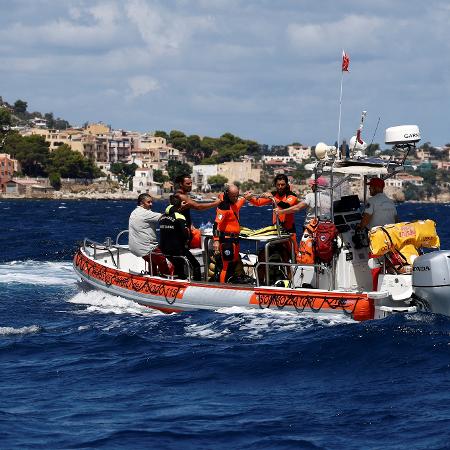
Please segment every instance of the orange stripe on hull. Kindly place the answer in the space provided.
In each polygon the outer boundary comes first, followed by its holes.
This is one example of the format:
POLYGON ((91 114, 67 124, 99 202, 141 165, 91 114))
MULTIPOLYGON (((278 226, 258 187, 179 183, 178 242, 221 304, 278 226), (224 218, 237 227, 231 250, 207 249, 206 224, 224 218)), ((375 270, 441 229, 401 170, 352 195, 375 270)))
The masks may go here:
POLYGON ((363 294, 330 292, 323 292, 305 291, 301 292, 292 290, 280 292, 281 291, 260 290, 256 289, 252 295, 249 303, 253 305, 258 305, 262 308, 277 308, 282 309, 286 307, 293 308, 298 311, 327 312, 335 312, 340 310, 344 313, 349 315, 355 320, 360 321, 373 319, 374 315, 374 307, 373 300, 368 298, 367 294, 363 294))
MULTIPOLYGON (((144 276, 131 274, 110 268, 104 266, 92 261, 80 252, 77 252, 74 258, 74 264, 81 271, 90 277, 105 283, 108 287, 112 285, 138 293, 164 298, 170 305, 177 300, 182 300, 185 290, 187 284, 175 283, 170 280, 160 280, 150 279, 144 276)), ((173 310, 170 308, 165 308, 169 312, 176 312, 180 310, 173 310)))

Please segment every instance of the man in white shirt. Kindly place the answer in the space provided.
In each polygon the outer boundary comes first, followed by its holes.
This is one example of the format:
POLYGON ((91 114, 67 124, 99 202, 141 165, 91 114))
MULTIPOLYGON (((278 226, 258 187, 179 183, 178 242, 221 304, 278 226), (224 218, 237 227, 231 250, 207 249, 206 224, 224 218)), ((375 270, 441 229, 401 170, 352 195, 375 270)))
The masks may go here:
POLYGON ((297 212, 306 209, 305 227, 308 222, 315 217, 315 202, 316 196, 315 192, 317 189, 318 218, 323 219, 329 219, 331 211, 331 200, 330 195, 326 192, 318 190, 318 186, 324 188, 329 185, 327 179, 323 177, 318 177, 316 181, 315 177, 309 179, 309 184, 312 190, 312 192, 305 195, 303 199, 295 205, 283 210, 277 208, 275 212, 285 214, 297 212))
POLYGON ((167 275, 171 273, 165 257, 161 253, 158 247, 158 243, 156 229, 159 219, 163 215, 151 210, 152 204, 152 198, 150 194, 145 193, 138 196, 138 206, 132 212, 129 218, 129 250, 135 255, 141 257, 146 261, 150 263, 150 255, 152 264, 152 275, 167 275), (152 255, 148 254, 152 251, 152 255))
POLYGON ((396 208, 394 202, 384 194, 383 189, 384 191, 385 184, 384 180, 377 178, 371 178, 368 184, 371 197, 367 203, 358 228, 362 229, 367 227, 368 229, 378 226, 382 226, 398 222, 398 217, 396 208))

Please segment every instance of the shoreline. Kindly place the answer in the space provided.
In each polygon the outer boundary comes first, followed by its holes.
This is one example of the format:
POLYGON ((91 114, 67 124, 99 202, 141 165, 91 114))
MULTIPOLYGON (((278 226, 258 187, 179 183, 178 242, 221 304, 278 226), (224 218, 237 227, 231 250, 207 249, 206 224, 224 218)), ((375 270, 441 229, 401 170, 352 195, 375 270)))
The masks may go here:
MULTIPOLYGON (((50 194, 38 194, 34 195, 18 194, 0 194, 0 201, 17 200, 43 200, 66 201, 100 200, 116 200, 124 201, 126 200, 135 201, 138 194, 129 192, 122 192, 118 193, 91 193, 87 194, 71 193, 63 193, 58 195, 50 194)), ((450 198, 443 198, 445 199, 429 200, 406 200, 402 202, 395 202, 398 204, 408 203, 417 204, 450 204, 450 198)), ((165 193, 159 196, 152 195, 152 198, 156 201, 161 201, 168 200, 171 194, 172 193, 165 193)), ((209 201, 214 201, 210 198, 205 196, 204 200, 209 201)))

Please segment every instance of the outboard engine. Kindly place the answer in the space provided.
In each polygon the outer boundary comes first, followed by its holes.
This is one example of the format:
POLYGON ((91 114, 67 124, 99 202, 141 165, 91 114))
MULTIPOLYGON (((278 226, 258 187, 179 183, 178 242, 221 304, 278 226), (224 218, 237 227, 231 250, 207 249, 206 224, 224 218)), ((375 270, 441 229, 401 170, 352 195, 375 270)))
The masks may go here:
POLYGON ((420 256, 415 259, 413 264, 412 285, 414 296, 420 309, 440 314, 450 315, 450 249, 428 253, 420 256))

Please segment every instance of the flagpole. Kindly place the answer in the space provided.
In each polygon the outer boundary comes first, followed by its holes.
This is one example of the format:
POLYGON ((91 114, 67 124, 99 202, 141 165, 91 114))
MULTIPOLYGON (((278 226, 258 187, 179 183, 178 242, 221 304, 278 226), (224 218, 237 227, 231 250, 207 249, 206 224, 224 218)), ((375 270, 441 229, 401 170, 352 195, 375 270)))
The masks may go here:
POLYGON ((343 88, 343 78, 344 72, 342 69, 341 71, 340 93, 339 102, 339 115, 338 128, 337 149, 337 159, 339 160, 341 159, 340 146, 341 123, 342 102, 343 88))

